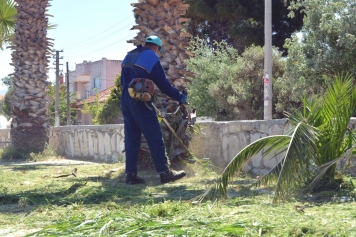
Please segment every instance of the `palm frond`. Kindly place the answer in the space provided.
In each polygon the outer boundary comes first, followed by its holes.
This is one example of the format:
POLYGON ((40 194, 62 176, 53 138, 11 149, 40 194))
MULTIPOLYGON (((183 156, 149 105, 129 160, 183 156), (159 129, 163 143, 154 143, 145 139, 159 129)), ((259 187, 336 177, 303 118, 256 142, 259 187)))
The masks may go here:
MULTIPOLYGON (((231 161, 227 166, 223 172, 221 177, 214 186, 205 193, 204 196, 210 195, 214 198, 218 192, 223 195, 226 195, 226 191, 227 189, 228 183, 235 174, 237 172, 242 169, 243 163, 251 158, 266 148, 274 145, 276 149, 283 147, 289 142, 291 136, 283 135, 277 135, 275 136, 265 137, 258 140, 254 142, 247 146, 238 153, 231 161)), ((271 152, 271 150, 268 151, 271 152)))
POLYGON ((277 182, 275 190, 274 203, 283 198, 287 195, 300 189, 302 184, 306 177, 310 176, 309 172, 310 160, 312 160, 309 154, 315 154, 316 149, 315 142, 317 135, 317 130, 309 125, 304 123, 300 123, 294 128, 294 132, 286 149, 286 153, 282 160, 277 163, 270 171, 261 177, 258 181, 248 187, 265 185, 271 183, 277 176, 277 182))
POLYGON ((310 175, 310 161, 314 160, 317 153, 316 146, 315 142, 317 137, 318 133, 316 128, 308 124, 303 123, 299 123, 296 127, 293 135, 292 136, 286 152, 278 178, 275 191, 274 202, 276 202, 281 199, 301 188, 300 184, 310 175))
POLYGON ((262 138, 248 145, 235 156, 224 170, 221 177, 214 186, 202 195, 199 197, 202 198, 209 196, 215 198, 218 194, 226 196, 228 184, 234 176, 236 172, 242 169, 244 162, 250 159, 262 151, 264 155, 269 154, 273 154, 274 157, 282 152, 286 152, 284 158, 269 171, 253 184, 251 185, 256 186, 275 183, 276 179, 276 176, 278 176, 276 188, 276 192, 275 201, 276 201, 291 191, 295 191, 298 186, 299 181, 305 179, 305 172, 307 172, 308 162, 310 154, 315 154, 315 145, 314 141, 317 133, 315 128, 303 123, 299 123, 296 127, 292 136, 284 135, 279 135, 262 138))
POLYGON ((347 150, 343 155, 338 158, 328 162, 323 165, 319 167, 319 169, 316 173, 316 175, 310 184, 303 190, 302 189, 302 193, 306 193, 312 190, 315 186, 320 180, 324 175, 329 168, 342 160, 346 158, 350 158, 354 149, 356 146, 355 144, 351 149, 347 150))
POLYGON ((3 45, 7 43, 12 39, 14 31, 15 22, 15 18, 17 15, 17 11, 15 7, 16 3, 12 0, 0 0, 0 48, 2 49, 3 45))
POLYGON ((223 172, 221 177, 213 187, 199 197, 203 198, 208 195, 215 197, 219 194, 226 196, 227 192, 227 187, 236 172, 240 170, 245 162, 260 152, 276 156, 276 154, 285 153, 284 157, 272 169, 253 184, 250 186, 258 186, 274 182, 277 176, 277 181, 275 189, 274 203, 290 194, 301 190, 305 192, 312 189, 325 175, 334 177, 336 163, 342 159, 350 157, 355 148, 356 137, 349 127, 350 119, 356 105, 356 87, 353 86, 354 80, 350 75, 336 77, 332 85, 328 87, 325 94, 319 97, 315 97, 310 101, 303 97, 303 108, 297 110, 292 114, 287 114, 288 120, 294 127, 285 135, 266 137, 258 140, 247 146, 235 156, 223 172), (308 187, 304 189, 303 184, 312 178, 313 180, 308 187))
MULTIPOLYGON (((315 162, 319 166, 339 158, 345 151, 345 147, 350 147, 353 142, 352 139, 345 139, 350 121, 351 116, 355 108, 356 103, 356 99, 355 95, 356 91, 354 86, 352 77, 348 76, 341 77, 337 77, 332 85, 328 89, 323 98, 322 106, 317 115, 320 118, 322 118, 322 122, 315 124, 321 131, 318 139, 319 148, 318 149, 319 153, 318 158, 315 162)), ((332 173, 335 172, 335 167, 328 167, 334 170, 332 173)))
POLYGON ((48 30, 55 29, 58 27, 58 24, 53 24, 49 23, 47 28, 48 30))

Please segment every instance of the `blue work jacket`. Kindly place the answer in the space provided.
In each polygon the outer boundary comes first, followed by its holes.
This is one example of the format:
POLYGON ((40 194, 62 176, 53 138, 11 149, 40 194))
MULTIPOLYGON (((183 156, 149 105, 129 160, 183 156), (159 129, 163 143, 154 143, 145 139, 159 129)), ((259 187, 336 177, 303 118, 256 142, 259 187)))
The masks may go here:
POLYGON ((168 81, 166 77, 165 72, 160 62, 158 57, 153 50, 146 48, 142 47, 140 44, 135 50, 140 50, 141 52, 137 58, 133 57, 130 55, 133 51, 129 52, 122 62, 121 82, 122 90, 122 95, 126 100, 129 96, 128 89, 129 84, 133 78, 146 78, 152 80, 159 89, 165 94, 175 100, 180 101, 184 95, 178 90, 168 81), (133 65, 132 67, 128 67, 127 65, 133 65))

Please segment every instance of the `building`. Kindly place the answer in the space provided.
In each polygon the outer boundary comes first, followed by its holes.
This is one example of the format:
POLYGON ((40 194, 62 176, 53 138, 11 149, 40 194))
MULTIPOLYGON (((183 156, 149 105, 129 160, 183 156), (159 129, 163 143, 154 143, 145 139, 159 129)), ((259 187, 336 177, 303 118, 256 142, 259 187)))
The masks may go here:
MULTIPOLYGON (((82 109, 84 105, 84 103, 87 103, 88 104, 96 102, 97 99, 99 103, 103 103, 110 97, 111 91, 115 86, 116 85, 114 85, 94 95, 80 101, 76 103, 77 113, 77 118, 81 118, 81 124, 85 125, 92 124, 92 120, 91 116, 82 112, 82 109)), ((120 115, 120 117, 116 123, 123 123, 123 122, 120 115)))
POLYGON ((77 112, 77 122, 83 125, 88 125, 92 124, 90 116, 86 114, 80 112, 80 108, 82 105, 81 101, 93 96, 97 93, 104 94, 108 91, 107 89, 115 85, 115 79, 117 75, 121 73, 121 68, 122 60, 110 60, 103 58, 98 61, 83 61, 83 63, 77 64, 74 71, 69 71, 69 89, 70 93, 76 92, 77 104, 78 109, 77 112), (106 92, 102 93, 104 90, 106 90, 106 92))

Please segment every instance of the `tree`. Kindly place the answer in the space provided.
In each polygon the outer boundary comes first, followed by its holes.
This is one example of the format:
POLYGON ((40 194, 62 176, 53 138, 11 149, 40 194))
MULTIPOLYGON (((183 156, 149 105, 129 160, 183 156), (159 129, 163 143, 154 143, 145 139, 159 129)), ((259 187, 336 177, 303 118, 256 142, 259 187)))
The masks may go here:
POLYGON ((285 135, 278 135, 261 138, 242 149, 232 160, 225 169, 217 185, 210 190, 214 196, 218 192, 226 194, 228 183, 233 177, 236 171, 240 170, 245 162, 255 155, 261 152, 272 155, 283 153, 285 155, 277 165, 258 180, 255 185, 275 183, 275 193, 274 202, 298 191, 306 192, 322 188, 332 190, 337 190, 340 186, 340 181, 336 180, 335 176, 336 168, 336 163, 345 158, 350 158, 355 147, 356 137, 348 126, 352 113, 356 106, 356 89, 353 85, 354 78, 350 76, 345 76, 336 78, 331 86, 328 87, 326 94, 312 101, 303 98, 303 108, 293 114, 288 114, 288 119, 294 128, 285 135))
POLYGON ((278 104, 278 109, 282 111, 294 106, 298 105, 303 94, 310 95, 323 93, 329 83, 328 79, 342 72, 349 73, 356 78, 356 69, 355 65, 356 57, 356 48, 354 47, 356 43, 356 3, 352 0, 338 1, 334 0, 330 1, 324 0, 311 0, 296 4, 292 4, 293 9, 298 9, 303 8, 305 13, 304 24, 301 33, 293 35, 286 43, 289 53, 286 63, 287 63, 286 72, 285 76, 275 84, 281 91, 279 101, 290 102, 283 105, 278 104))
POLYGON ((10 75, 5 77, 1 79, 0 80, 1 80, 1 84, 7 86, 9 89, 13 87, 13 79, 10 75))
MULTIPOLYGON (((59 94, 59 110, 60 126, 68 125, 67 124, 67 91, 65 86, 64 85, 60 85, 59 94)), ((49 109, 51 120, 50 118, 50 123, 53 127, 55 124, 55 85, 49 84, 48 87, 48 97, 52 98, 48 101, 49 103, 49 109)), ((73 121, 76 117, 76 112, 75 108, 70 107, 70 120, 73 121)), ((76 103, 75 98, 75 93, 71 93, 69 99, 70 97, 70 104, 76 103)))
MULTIPOLYGON (((220 42, 225 41, 232 45, 242 54, 245 48, 253 44, 259 46, 264 46, 264 1, 238 0, 185 0, 190 6, 186 15, 187 17, 191 18, 188 31, 195 36, 208 40, 212 46, 214 41, 220 42)), ((273 33, 272 40, 273 45, 286 55, 287 51, 283 47, 285 39, 289 38, 293 32, 300 30, 302 26, 303 14, 298 12, 289 16, 290 12, 288 8, 292 1, 272 0, 272 9, 273 13, 272 20, 272 29, 273 33)))
POLYGON ((9 43, 13 36, 15 23, 15 18, 17 14, 17 11, 15 6, 15 2, 12 0, 0 0, 0 49, 2 49, 5 44, 9 43))
POLYGON ((93 125, 94 124, 99 124, 98 119, 99 116, 104 107, 103 103, 101 103, 98 91, 95 87, 95 100, 92 102, 88 103, 84 100, 82 111, 84 113, 89 114, 92 118, 93 125))
POLYGON ((50 122, 50 117, 48 113, 47 88, 48 83, 47 78, 47 69, 49 61, 49 56, 51 52, 50 47, 52 45, 47 37, 47 30, 48 20, 46 16, 46 9, 49 5, 48 0, 16 0, 18 16, 15 22, 15 37, 11 44, 12 54, 12 64, 16 70, 13 75, 14 83, 14 91, 12 95, 13 114, 12 127, 10 133, 13 146, 22 153, 27 154, 32 152, 37 153, 43 151, 48 140, 50 122))
MULTIPOLYGON (((186 61, 188 69, 195 73, 195 78, 191 78, 191 82, 189 86, 190 92, 190 103, 197 108, 198 116, 210 116, 219 120, 263 119, 263 83, 262 79, 264 60, 264 51, 262 47, 253 45, 247 48, 243 54, 239 55, 236 49, 224 42, 214 42, 214 50, 207 41, 199 38, 194 38, 191 42, 191 48, 189 49, 195 56, 186 61)), ((277 78, 283 75, 285 66, 284 61, 276 49, 273 58, 273 78, 277 78)))
POLYGON ((2 105, 2 112, 9 118, 12 116, 13 112, 11 104, 11 96, 13 92, 13 79, 11 76, 7 76, 1 79, 0 79, 2 84, 8 87, 8 90, 5 95, 2 105))
POLYGON ((3 113, 7 116, 5 117, 11 118, 11 117, 13 113, 12 107, 11 104, 11 96, 13 92, 13 88, 9 88, 9 89, 6 93, 3 101, 2 108, 3 113))
POLYGON ((118 119, 121 113, 120 105, 121 89, 120 80, 121 76, 119 73, 116 77, 115 82, 115 86, 111 91, 109 98, 106 100, 104 105, 103 106, 102 110, 100 110, 97 120, 99 124, 115 124, 120 123, 118 119))

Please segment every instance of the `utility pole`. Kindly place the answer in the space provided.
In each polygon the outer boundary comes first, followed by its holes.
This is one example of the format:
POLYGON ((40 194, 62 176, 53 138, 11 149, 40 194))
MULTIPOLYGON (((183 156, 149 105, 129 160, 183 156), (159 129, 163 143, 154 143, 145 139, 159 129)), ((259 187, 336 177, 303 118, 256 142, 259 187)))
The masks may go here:
POLYGON ((265 30, 264 28, 265 34, 265 44, 264 48, 265 52, 264 59, 264 73, 263 77, 264 89, 264 120, 268 120, 272 119, 272 5, 271 0, 265 0, 265 30))
POLYGON ((69 83, 69 69, 68 62, 66 62, 66 78, 67 100, 67 125, 70 125, 70 100, 69 83))
POLYGON ((63 57, 59 57, 59 53, 64 51, 62 50, 55 50, 56 54, 54 56, 56 60, 55 64, 56 66, 56 78, 55 103, 55 125, 56 127, 60 126, 59 109, 59 89, 60 85, 59 78, 59 65, 63 65, 64 64, 59 64, 59 59, 63 59, 63 57))

